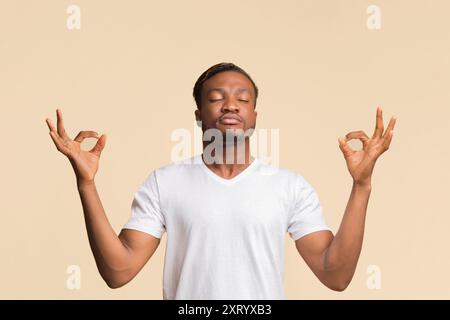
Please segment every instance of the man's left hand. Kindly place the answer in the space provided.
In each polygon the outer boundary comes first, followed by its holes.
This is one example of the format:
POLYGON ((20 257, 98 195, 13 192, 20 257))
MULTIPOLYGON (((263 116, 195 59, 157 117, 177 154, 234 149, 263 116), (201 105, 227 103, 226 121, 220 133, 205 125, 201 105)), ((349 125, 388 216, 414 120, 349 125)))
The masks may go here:
POLYGON ((393 131, 396 121, 396 117, 391 117, 387 128, 384 132, 384 128, 381 107, 378 107, 376 114, 376 127, 373 135, 370 139, 364 131, 352 131, 345 136, 338 139, 340 149, 343 153, 349 171, 353 179, 355 184, 370 186, 373 169, 376 161, 381 154, 388 150, 392 140, 393 135, 393 131), (360 150, 354 151, 348 146, 347 142, 353 139, 360 139, 364 147, 360 150))

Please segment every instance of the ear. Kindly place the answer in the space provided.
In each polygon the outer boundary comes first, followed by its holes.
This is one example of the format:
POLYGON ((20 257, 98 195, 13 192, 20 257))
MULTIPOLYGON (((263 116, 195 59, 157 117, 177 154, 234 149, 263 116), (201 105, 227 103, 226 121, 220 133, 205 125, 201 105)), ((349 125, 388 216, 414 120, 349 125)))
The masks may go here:
POLYGON ((194 113, 195 115, 196 120, 197 124, 199 122, 201 122, 201 117, 200 110, 198 109, 196 109, 194 113))

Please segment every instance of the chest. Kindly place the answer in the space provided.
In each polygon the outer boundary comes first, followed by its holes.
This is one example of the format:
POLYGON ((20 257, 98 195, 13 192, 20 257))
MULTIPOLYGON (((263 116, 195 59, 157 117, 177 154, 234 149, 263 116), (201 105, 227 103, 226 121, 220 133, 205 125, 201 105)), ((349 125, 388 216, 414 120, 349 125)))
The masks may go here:
POLYGON ((167 223, 187 231, 198 231, 199 233, 246 232, 275 232, 284 228, 289 208, 289 204, 284 196, 276 192, 267 192, 262 193, 252 189, 238 190, 222 190, 220 191, 211 189, 198 194, 189 194, 179 195, 172 200, 167 208, 167 223))

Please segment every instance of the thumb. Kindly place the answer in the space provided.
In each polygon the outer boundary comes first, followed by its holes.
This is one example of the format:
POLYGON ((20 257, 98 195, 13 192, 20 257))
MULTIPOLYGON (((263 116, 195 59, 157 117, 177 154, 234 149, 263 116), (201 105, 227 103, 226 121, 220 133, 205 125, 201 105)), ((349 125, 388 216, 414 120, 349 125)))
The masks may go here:
POLYGON ((342 137, 340 137, 338 138, 339 146, 345 157, 347 157, 351 155, 352 153, 352 151, 348 145, 346 141, 346 138, 342 137))
POLYGON ((96 144, 90 151, 98 156, 100 156, 100 155, 106 144, 106 134, 102 134, 98 140, 96 144))

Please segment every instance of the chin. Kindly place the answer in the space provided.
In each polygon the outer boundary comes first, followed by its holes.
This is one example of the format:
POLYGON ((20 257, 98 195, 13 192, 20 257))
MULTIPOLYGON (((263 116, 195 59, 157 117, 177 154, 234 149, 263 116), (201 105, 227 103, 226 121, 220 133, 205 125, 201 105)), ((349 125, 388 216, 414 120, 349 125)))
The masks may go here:
POLYGON ((245 139, 245 130, 242 128, 226 128, 225 130, 221 130, 224 135, 224 139, 231 139, 235 140, 236 138, 239 139, 245 139))
POLYGON ((228 131, 245 131, 243 126, 241 125, 243 124, 233 125, 227 125, 219 124, 215 127, 219 130, 224 133, 228 131))

